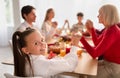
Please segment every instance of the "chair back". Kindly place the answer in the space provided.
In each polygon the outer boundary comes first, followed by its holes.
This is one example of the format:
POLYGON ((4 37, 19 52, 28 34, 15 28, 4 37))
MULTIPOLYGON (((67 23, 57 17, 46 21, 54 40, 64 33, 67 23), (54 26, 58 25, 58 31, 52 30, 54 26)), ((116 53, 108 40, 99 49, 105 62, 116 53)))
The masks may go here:
POLYGON ((13 48, 12 41, 13 40, 10 40, 8 41, 11 49, 13 48))

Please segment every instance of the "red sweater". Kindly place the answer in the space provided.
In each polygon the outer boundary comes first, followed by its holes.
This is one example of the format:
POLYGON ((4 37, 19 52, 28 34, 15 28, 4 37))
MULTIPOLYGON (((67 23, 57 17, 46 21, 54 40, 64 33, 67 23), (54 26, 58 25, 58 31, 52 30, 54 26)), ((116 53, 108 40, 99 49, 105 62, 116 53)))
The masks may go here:
POLYGON ((102 34, 98 37, 97 37, 95 32, 93 28, 92 31, 92 39, 95 45, 94 47, 90 46, 87 42, 83 36, 80 40, 81 42, 82 43, 89 54, 94 58, 98 57, 102 55, 103 55, 104 59, 108 61, 120 64, 120 28, 117 27, 119 26, 113 25, 115 26, 111 26, 110 28, 104 30, 102 34))

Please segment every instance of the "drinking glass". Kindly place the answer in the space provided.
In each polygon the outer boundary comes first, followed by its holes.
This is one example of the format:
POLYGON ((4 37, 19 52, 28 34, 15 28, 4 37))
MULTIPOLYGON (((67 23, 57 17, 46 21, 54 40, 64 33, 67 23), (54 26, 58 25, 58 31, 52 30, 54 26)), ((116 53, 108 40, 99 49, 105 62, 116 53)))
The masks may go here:
POLYGON ((61 49, 60 52, 60 56, 64 57, 66 54, 66 50, 65 49, 61 49))

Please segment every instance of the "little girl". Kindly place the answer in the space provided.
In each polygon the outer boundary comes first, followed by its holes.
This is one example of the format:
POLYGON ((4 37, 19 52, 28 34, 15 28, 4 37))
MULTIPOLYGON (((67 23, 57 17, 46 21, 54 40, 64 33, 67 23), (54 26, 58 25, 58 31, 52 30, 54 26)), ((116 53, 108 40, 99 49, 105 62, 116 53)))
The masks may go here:
MULTIPOLYGON (((57 58, 48 59, 45 55, 46 50, 47 52, 47 45, 44 38, 39 31, 35 29, 29 28, 22 32, 18 31, 16 31, 13 35, 12 39, 13 45, 14 64, 15 74, 16 76, 25 77, 38 76, 42 76, 44 78, 48 78, 53 75, 64 72, 70 72, 74 70, 76 66, 78 61, 78 57, 76 51, 77 53, 78 48, 78 44, 79 40, 71 41, 74 42, 72 47, 71 48, 71 49, 70 53, 63 57, 64 58, 55 57, 57 58)), ((74 40, 74 39, 75 38, 71 39, 74 40)))

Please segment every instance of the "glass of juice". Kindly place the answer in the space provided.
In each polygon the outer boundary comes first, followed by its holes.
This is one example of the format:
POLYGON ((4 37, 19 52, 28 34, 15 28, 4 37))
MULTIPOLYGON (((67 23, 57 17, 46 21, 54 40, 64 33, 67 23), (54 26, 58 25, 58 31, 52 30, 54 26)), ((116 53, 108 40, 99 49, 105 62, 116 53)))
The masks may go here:
POLYGON ((62 49, 60 51, 60 56, 64 57, 66 54, 66 50, 62 49))
POLYGON ((81 55, 83 51, 81 48, 77 50, 77 55, 80 56, 81 56, 81 55))

